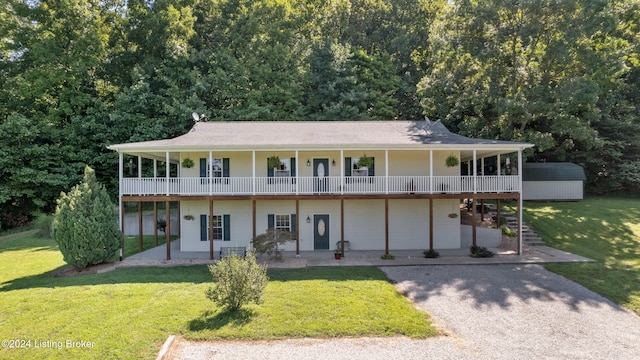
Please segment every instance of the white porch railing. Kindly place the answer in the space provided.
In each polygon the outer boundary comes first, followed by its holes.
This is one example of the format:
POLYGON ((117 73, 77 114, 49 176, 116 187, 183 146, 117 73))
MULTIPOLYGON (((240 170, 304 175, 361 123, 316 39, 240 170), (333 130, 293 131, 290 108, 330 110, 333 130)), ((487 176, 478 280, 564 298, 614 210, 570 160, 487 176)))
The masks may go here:
POLYGON ((210 178, 191 177, 169 178, 167 183, 167 178, 122 178, 123 195, 254 195, 332 194, 392 194, 413 193, 417 194, 450 193, 487 193, 518 192, 520 183, 517 175, 503 176, 391 176, 387 177, 381 176, 321 177, 234 177, 210 178))

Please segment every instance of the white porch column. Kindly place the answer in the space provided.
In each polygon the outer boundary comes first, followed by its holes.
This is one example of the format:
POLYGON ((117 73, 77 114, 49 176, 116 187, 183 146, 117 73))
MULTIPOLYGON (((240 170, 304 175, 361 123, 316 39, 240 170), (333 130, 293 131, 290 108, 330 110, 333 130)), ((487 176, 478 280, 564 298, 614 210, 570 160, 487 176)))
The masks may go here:
POLYGON ((212 150, 209 151, 208 163, 207 168, 208 166, 208 176, 209 180, 208 183, 209 183, 208 187, 209 195, 212 195, 213 191, 212 171, 212 150))
POLYGON ((429 193, 433 194, 433 151, 431 148, 429 151, 429 177, 430 175, 429 184, 429 193))
POLYGON ((299 152, 296 148, 295 153, 295 164, 296 170, 295 183, 296 183, 295 190, 297 196, 299 193, 299 174, 300 170, 299 165, 299 152))
POLYGON ((477 192, 477 157, 476 159, 477 154, 475 148, 473 151, 473 193, 476 194, 477 192))
POLYGON ((252 150, 252 194, 255 195, 256 193, 256 154, 255 150, 252 150))
POLYGON ((141 156, 138 156, 138 177, 139 179, 142 178, 142 160, 141 156))
POLYGON ((169 196, 170 194, 170 182, 169 184, 170 178, 170 164, 169 153, 170 152, 166 151, 165 161, 165 165, 166 187, 166 195, 169 196))
POLYGON ((523 221, 522 217, 523 211, 523 207, 522 184, 522 150, 518 150, 518 172, 519 194, 520 194, 519 199, 519 219, 518 224, 519 250, 520 248, 519 255, 523 254, 522 253, 522 248, 523 244, 522 235, 522 225, 523 221))
MULTIPOLYGON (((119 199, 119 216, 118 220, 119 224, 119 228, 124 234, 123 211, 123 203, 122 199, 123 195, 123 169, 124 165, 123 154, 119 152, 119 196, 118 201, 119 199)), ((120 246, 119 258, 121 262, 123 258, 123 245, 122 242, 120 246)))
POLYGON ((497 156, 497 175, 500 176, 501 174, 501 158, 499 153, 497 156))
POLYGON ((345 174, 344 155, 344 150, 341 149, 340 152, 340 162, 339 162, 341 170, 340 169, 341 183, 341 189, 340 191, 341 195, 344 194, 345 180, 345 174))
POLYGON ((157 159, 153 159, 153 179, 154 177, 153 184, 153 194, 156 195, 157 195, 158 191, 157 190, 157 159))
POLYGON ((123 225, 122 222, 122 207, 123 185, 123 168, 124 166, 123 153, 119 153, 119 206, 119 222, 120 228, 121 230, 123 225))
POLYGON ((388 194, 389 192, 389 166, 388 149, 385 149, 385 194, 388 194))

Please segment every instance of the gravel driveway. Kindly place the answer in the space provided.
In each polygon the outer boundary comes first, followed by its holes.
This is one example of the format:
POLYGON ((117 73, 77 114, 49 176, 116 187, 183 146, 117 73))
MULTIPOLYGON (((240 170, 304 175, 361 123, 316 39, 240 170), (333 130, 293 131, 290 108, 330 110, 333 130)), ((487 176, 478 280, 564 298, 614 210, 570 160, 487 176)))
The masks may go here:
POLYGON ((170 358, 181 359, 383 359, 423 359, 427 358, 452 359, 640 359, 640 317, 612 303, 606 299, 562 277, 549 272, 536 265, 451 265, 438 266, 382 267, 383 271, 395 282, 398 289, 412 299, 415 305, 431 314, 434 321, 447 335, 424 340, 413 340, 401 337, 387 338, 297 339, 278 341, 243 342, 229 341, 202 343, 180 343, 171 351, 170 358))

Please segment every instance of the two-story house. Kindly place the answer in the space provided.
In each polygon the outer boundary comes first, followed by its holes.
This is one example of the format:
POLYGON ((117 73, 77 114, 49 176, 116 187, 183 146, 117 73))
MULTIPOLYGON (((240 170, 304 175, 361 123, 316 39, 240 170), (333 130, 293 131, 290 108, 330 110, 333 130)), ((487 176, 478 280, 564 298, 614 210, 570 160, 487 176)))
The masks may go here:
MULTIPOLYGON (((112 145, 108 148, 119 152, 120 212, 124 202, 179 202, 179 237, 181 251, 209 251, 211 258, 220 247, 249 246, 252 238, 269 228, 284 229, 296 233, 296 240, 285 249, 297 252, 331 250, 347 241, 351 250, 378 250, 386 252, 395 250, 456 249, 461 248, 459 208, 461 199, 517 199, 521 209, 522 171, 522 151, 534 145, 525 143, 467 138, 450 132, 441 122, 421 121, 317 121, 283 122, 261 121, 197 122, 187 134, 172 139, 112 145), (125 176, 127 162, 137 157, 138 175, 125 176), (142 177, 143 164, 153 168, 153 176, 142 177)), ((171 255, 167 241, 167 259, 171 255)))

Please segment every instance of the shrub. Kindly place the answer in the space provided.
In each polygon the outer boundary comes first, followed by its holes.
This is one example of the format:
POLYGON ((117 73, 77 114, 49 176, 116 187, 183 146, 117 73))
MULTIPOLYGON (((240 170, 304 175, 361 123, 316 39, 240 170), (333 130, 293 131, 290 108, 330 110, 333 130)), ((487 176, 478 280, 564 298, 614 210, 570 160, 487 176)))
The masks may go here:
POLYGON ((242 258, 233 253, 230 254, 214 264, 209 266, 209 270, 216 284, 212 287, 208 288, 205 293, 206 297, 218 305, 223 307, 230 311, 238 311, 242 306, 251 302, 258 304, 262 302, 261 298, 263 291, 267 284, 268 280, 266 273, 266 267, 258 264, 254 253, 248 252, 245 258, 242 258))
POLYGON ((493 257, 494 253, 486 248, 487 247, 480 247, 476 245, 470 247, 470 256, 474 258, 486 258, 493 257))
POLYGON ((424 251, 423 254, 425 258, 437 258, 440 256, 438 252, 433 249, 429 249, 431 250, 424 251))
POLYGON ((120 246, 123 236, 117 224, 118 211, 116 206, 112 203, 104 186, 97 182, 94 170, 86 166, 83 181, 72 188, 68 194, 62 193, 57 206, 52 225, 52 237, 58 244, 65 262, 79 270, 93 264, 99 264, 113 257, 120 246))
POLYGON ((507 227, 502 227, 501 230, 503 235, 506 235, 510 237, 515 237, 517 236, 517 232, 507 227))
POLYGON ((382 254, 381 259, 386 260, 391 260, 395 259, 395 256, 393 254, 389 253, 383 255, 382 254))
POLYGON ((51 227, 53 222, 54 216, 51 214, 40 213, 36 213, 33 223, 34 228, 38 230, 38 235, 47 238, 51 237, 51 227))
POLYGON ((269 228, 266 232, 255 237, 252 241, 253 247, 258 254, 267 254, 269 259, 274 258, 278 260, 282 259, 282 252, 279 247, 294 239, 294 234, 288 231, 269 228))

